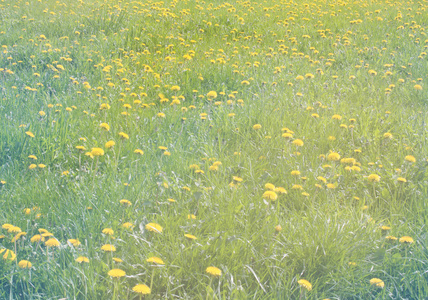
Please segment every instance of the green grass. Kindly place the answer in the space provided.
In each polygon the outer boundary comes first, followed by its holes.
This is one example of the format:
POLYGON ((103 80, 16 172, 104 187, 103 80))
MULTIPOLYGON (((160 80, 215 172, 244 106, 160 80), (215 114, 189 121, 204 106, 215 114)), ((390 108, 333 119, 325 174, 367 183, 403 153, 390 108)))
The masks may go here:
POLYGON ((58 2, 50 0, 19 2, 4 0, 0 5, 0 222, 3 226, 0 232, 0 299, 140 299, 131 288, 140 283, 153 286, 147 299, 420 299, 428 295, 427 188, 427 78, 428 72, 425 4, 378 1, 341 2, 233 1, 100 2, 95 0, 58 2), (59 247, 47 247, 44 242, 30 241, 44 228, 60 242, 59 247), (287 190, 275 201, 263 200, 267 182, 287 190), (213 279, 205 270, 211 265, 221 269, 221 276, 213 279), (126 277, 112 278, 107 274, 112 268, 126 271, 126 277), (166 265, 156 267, 147 262, 148 257, 160 257, 166 265), (147 231, 148 222, 162 225, 162 233, 147 231), (90 153, 95 146, 104 149, 104 155, 91 158, 90 153), (351 161, 328 161, 332 151, 351 161), (306 278, 313 286, 309 292, 297 282, 306 278), (383 289, 370 284, 372 277, 384 281, 383 289), (117 248, 112 254, 100 248, 109 243, 117 248), (16 259, 4 258, 4 249, 12 250, 16 259), (380 182, 369 182, 369 174, 379 174, 380 182), (407 235, 415 241, 409 245, 398 240, 407 235), (18 266, 23 259, 32 262, 30 269, 18 266), (102 233, 106 227, 114 230, 113 237, 102 233), (219 94, 215 100, 206 95, 212 90, 219 94), (119 204, 123 198, 132 202, 129 207, 119 204), (102 130, 100 123, 109 123, 110 131, 102 130), (75 261, 80 256, 89 258, 89 263, 75 261), (189 241, 183 234, 192 234, 198 239, 189 241), (293 134, 289 140, 281 136, 285 131, 293 134), (81 245, 73 246, 69 239, 78 239, 81 245), (105 148, 108 141, 115 141, 113 148, 105 148), (26 233, 13 241, 19 230, 26 233), (304 141, 301 147, 293 143, 298 139, 304 141), (123 228, 125 222, 133 223, 131 228, 123 228), (119 132, 127 134, 129 139, 120 138, 119 132), (405 160, 411 154, 416 162, 405 160))

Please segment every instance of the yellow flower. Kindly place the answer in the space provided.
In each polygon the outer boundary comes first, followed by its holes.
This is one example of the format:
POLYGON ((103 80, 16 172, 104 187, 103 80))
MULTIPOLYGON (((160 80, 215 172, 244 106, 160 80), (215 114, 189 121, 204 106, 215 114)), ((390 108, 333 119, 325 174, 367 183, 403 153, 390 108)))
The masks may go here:
POLYGON ((386 139, 392 139, 393 137, 394 136, 390 133, 388 132, 386 133, 382 136, 386 139))
POLYGON ((133 204, 128 200, 124 199, 123 199, 119 201, 120 203, 121 204, 125 206, 129 206, 133 204))
POLYGON ((408 181, 406 179, 402 177, 398 177, 397 180, 397 181, 402 183, 406 183, 408 181))
POLYGON ((101 249, 102 250, 106 252, 115 252, 116 250, 115 246, 110 244, 106 244, 102 246, 101 249))
POLYGON ((122 277, 126 275, 126 272, 120 269, 113 269, 108 272, 108 275, 114 278, 118 278, 122 277))
POLYGON ((0 254, 3 254, 3 259, 5 260, 10 259, 8 260, 14 261, 16 258, 16 254, 11 250, 3 248, 3 249, 0 250, 0 254), (4 255, 3 253, 4 251, 4 255))
POLYGON ((332 116, 332 119, 337 120, 341 120, 342 118, 343 117, 337 114, 336 114, 332 116))
POLYGON ((124 139, 128 140, 129 139, 129 135, 123 132, 119 132, 119 136, 124 139))
POLYGON ((417 85, 414 86, 414 89, 417 90, 422 90, 422 86, 417 84, 417 85))
POLYGON ((264 192, 264 193, 262 197, 265 199, 273 201, 277 200, 278 196, 277 195, 274 191, 268 191, 264 192))
POLYGON ((18 264, 19 267, 22 268, 31 268, 32 266, 31 262, 26 260, 21 260, 18 264))
POLYGON ((415 157, 411 155, 407 155, 405 158, 406 161, 414 163, 415 161, 416 163, 416 161, 415 157))
POLYGON ((21 236, 24 236, 28 233, 24 232, 22 232, 18 233, 12 240, 12 243, 16 242, 21 236))
POLYGON ((292 142, 292 143, 297 146, 303 146, 304 144, 304 143, 301 139, 297 139, 292 142))
POLYGON ((270 183, 266 183, 265 186, 265 188, 272 191, 275 190, 275 186, 274 185, 270 183))
POLYGON ((155 257, 151 257, 146 260, 146 261, 150 263, 153 263, 159 265, 163 265, 165 264, 163 260, 161 258, 155 257))
POLYGON ((87 257, 82 256, 78 257, 75 261, 79 263, 80 263, 84 262, 89 263, 89 259, 87 257))
POLYGON ((111 141, 106 142, 105 147, 106 148, 108 149, 113 147, 115 144, 115 142, 111 140, 111 141))
POLYGON ((40 235, 34 235, 30 240, 33 244, 34 242, 38 242, 42 241, 43 242, 45 240, 44 237, 43 237, 40 235))
POLYGON ((55 238, 51 238, 45 242, 45 245, 48 247, 58 247, 60 246, 60 242, 56 239, 55 238))
POLYGON ((188 234, 184 234, 184 236, 190 240, 196 240, 197 239, 194 235, 188 234))
POLYGON ((172 86, 171 89, 173 91, 180 91, 180 87, 175 85, 176 86, 172 86))
POLYGON ((25 132, 26 134, 27 135, 32 138, 36 137, 35 136, 31 131, 27 131, 25 132))
POLYGON ((131 229, 135 226, 133 224, 129 222, 126 222, 122 224, 122 227, 129 229, 131 229))
POLYGON ((367 177, 370 182, 379 182, 380 180, 380 176, 376 174, 372 174, 367 177))
POLYGON ((158 233, 162 233, 163 228, 158 224, 156 223, 148 223, 147 225, 146 223, 145 229, 149 231, 158 233))
POLYGON ((113 229, 109 228, 106 228, 102 230, 102 233, 108 235, 113 235, 114 233, 113 229))
POLYGON ((340 159, 340 155, 338 153, 332 152, 327 156, 327 159, 330 161, 338 161, 340 159))
POLYGON ((381 279, 377 278, 372 278, 371 280, 370 278, 370 284, 372 285, 376 285, 374 286, 382 288, 384 287, 384 283, 381 279))
POLYGON ((297 176, 295 177, 300 176, 301 172, 300 174, 300 171, 296 170, 292 170, 294 171, 291 171, 291 175, 293 176, 297 176))
POLYGON ((134 149, 134 153, 142 155, 145 153, 140 149, 136 149, 135 151, 134 149))
POLYGON ((311 291, 312 289, 312 284, 308 281, 304 279, 300 279, 299 281, 298 279, 298 283, 301 287, 302 286, 308 290, 306 291, 311 291))
POLYGON ((275 230, 276 232, 280 232, 282 229, 281 225, 277 225, 276 227, 275 225, 275 230))
POLYGON ((147 295, 151 293, 151 290, 147 285, 143 284, 136 284, 138 285, 134 286, 132 290, 137 293, 144 295, 147 295))
POLYGON ((106 123, 101 123, 100 126, 101 128, 107 131, 109 131, 110 130, 110 126, 106 123))
POLYGON ((257 130, 261 129, 262 126, 259 124, 255 124, 253 127, 254 130, 257 130))
POLYGON ((414 241, 413 238, 412 238, 408 236, 404 236, 400 238, 399 241, 401 243, 406 243, 410 244, 415 242, 414 241))
POLYGON ((211 266, 206 269, 206 272, 213 277, 220 277, 222 273, 223 272, 219 269, 215 267, 211 266))
POLYGON ((104 154, 104 150, 101 148, 92 148, 91 152, 89 153, 93 156, 103 156, 104 154))

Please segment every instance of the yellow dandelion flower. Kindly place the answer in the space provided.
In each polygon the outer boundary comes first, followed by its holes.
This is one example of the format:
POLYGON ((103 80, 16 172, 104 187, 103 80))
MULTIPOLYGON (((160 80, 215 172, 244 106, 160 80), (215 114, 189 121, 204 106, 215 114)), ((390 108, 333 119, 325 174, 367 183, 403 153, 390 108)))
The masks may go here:
POLYGON ((220 277, 222 273, 222 271, 218 268, 211 266, 207 268, 206 271, 210 276, 215 277, 220 277))
POLYGON ((405 161, 413 163, 416 162, 416 161, 415 157, 411 155, 407 155, 406 157, 405 155, 405 161))
POLYGON ((112 235, 114 234, 114 230, 110 228, 106 228, 102 230, 102 233, 108 235, 112 235))
POLYGON ((374 286, 382 288, 384 287, 384 283, 381 279, 377 278, 372 278, 371 280, 370 278, 370 284, 372 285, 376 285, 374 286))
POLYGON ((376 174, 371 174, 366 178, 371 182, 379 182, 380 180, 380 176, 376 174))
POLYGON ((138 284, 132 288, 133 291, 140 294, 145 295, 147 295, 151 293, 151 290, 147 285, 143 284, 138 284))
POLYGON ((60 246, 60 242, 56 239, 55 238, 51 238, 45 242, 45 246, 50 247, 58 247, 60 246))
POLYGON ((89 263, 89 259, 87 257, 81 256, 77 258, 76 259, 75 261, 79 263, 86 262, 84 263, 89 263))
POLYGON ((297 139, 292 142, 294 145, 295 145, 300 147, 304 145, 304 143, 301 139, 297 139))
POLYGON ((262 197, 264 198, 264 199, 273 201, 277 200, 278 196, 277 195, 274 191, 268 191, 264 192, 264 193, 262 197))
POLYGON ((114 278, 118 278, 122 277, 126 275, 126 272, 120 269, 113 269, 108 272, 108 275, 114 278))
POLYGON ((148 223, 147 225, 146 223, 145 229, 149 231, 158 233, 162 233, 163 228, 158 224, 156 223, 148 223))
POLYGON ((332 152, 327 156, 327 159, 330 161, 338 161, 340 159, 340 155, 338 153, 332 152))
POLYGON ((16 258, 16 254, 11 250, 3 248, 4 249, 0 249, 0 254, 3 254, 3 259, 5 260, 9 260, 14 261, 16 258))
POLYGON ((33 138, 36 136, 30 131, 26 131, 25 134, 30 137, 33 138))
POLYGON ((190 240, 196 240, 197 239, 194 235, 188 234, 184 234, 185 237, 190 240))
POLYGON ((401 243, 406 243, 410 244, 414 243, 414 242, 413 238, 412 238, 408 236, 404 236, 400 238, 399 241, 401 243))
POLYGON ((256 130, 258 130, 262 128, 263 127, 259 124, 255 124, 254 126, 253 124, 253 129, 256 130))
POLYGON ((105 148, 107 148, 108 149, 113 147, 114 145, 115 147, 115 142, 112 140, 105 143, 105 148))
POLYGON ((298 284, 303 287, 308 291, 311 291, 312 289, 312 284, 308 281, 304 279, 300 279, 299 281, 298 279, 298 284))
POLYGON ((101 249, 102 250, 106 252, 114 252, 116 251, 116 247, 114 245, 108 244, 106 244, 102 246, 101 249))
POLYGON ((101 148, 100 148, 95 147, 94 149, 93 147, 90 153, 92 156, 103 156, 104 154, 104 150, 101 148))
POLYGON ((150 263, 153 263, 159 265, 165 265, 164 261, 160 258, 156 257, 151 257, 146 260, 146 261, 150 263))
POLYGON ((32 263, 29 261, 25 260, 21 260, 18 264, 19 267, 25 269, 23 268, 28 268, 28 269, 32 267, 32 263))

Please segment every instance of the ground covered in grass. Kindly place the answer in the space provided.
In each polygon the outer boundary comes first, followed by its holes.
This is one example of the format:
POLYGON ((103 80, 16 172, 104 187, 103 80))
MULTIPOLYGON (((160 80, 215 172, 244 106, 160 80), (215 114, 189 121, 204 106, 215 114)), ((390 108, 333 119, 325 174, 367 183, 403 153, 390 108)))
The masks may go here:
POLYGON ((428 206, 427 139, 428 69, 427 2, 405 1, 178 1, 107 1, 0 0, 0 299, 393 299, 420 299, 428 295, 428 206))

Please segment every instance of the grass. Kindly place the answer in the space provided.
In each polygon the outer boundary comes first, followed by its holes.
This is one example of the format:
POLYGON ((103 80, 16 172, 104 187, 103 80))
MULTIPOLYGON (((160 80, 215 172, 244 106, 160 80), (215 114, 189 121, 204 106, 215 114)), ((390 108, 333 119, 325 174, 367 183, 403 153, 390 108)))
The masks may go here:
POLYGON ((262 299, 419 299, 428 294, 427 251, 427 96, 426 77, 428 72, 425 3, 375 1, 343 2, 231 1, 102 2, 93 0, 73 2, 45 0, 22 2, 0 2, 0 181, 0 245, 0 298, 10 299, 262 299), (151 288, 150 294, 144 296, 132 290, 139 283, 151 288), (116 278, 107 274, 113 269, 125 270, 126 276, 116 278), (210 276, 205 269, 211 266, 220 269, 221 276, 210 276), (159 257, 165 264, 148 263, 150 257, 159 257), (102 251, 105 244, 115 246, 116 252, 102 251), (267 190, 272 190, 278 199, 269 201, 267 190), (382 287, 369 283, 374 278, 382 280, 382 287), (159 224, 163 230, 151 230, 149 223, 159 224), (47 247, 50 237, 60 245, 47 247), (101 122, 110 125, 108 131, 100 127, 101 122), (112 235, 103 232, 107 227, 112 235))

